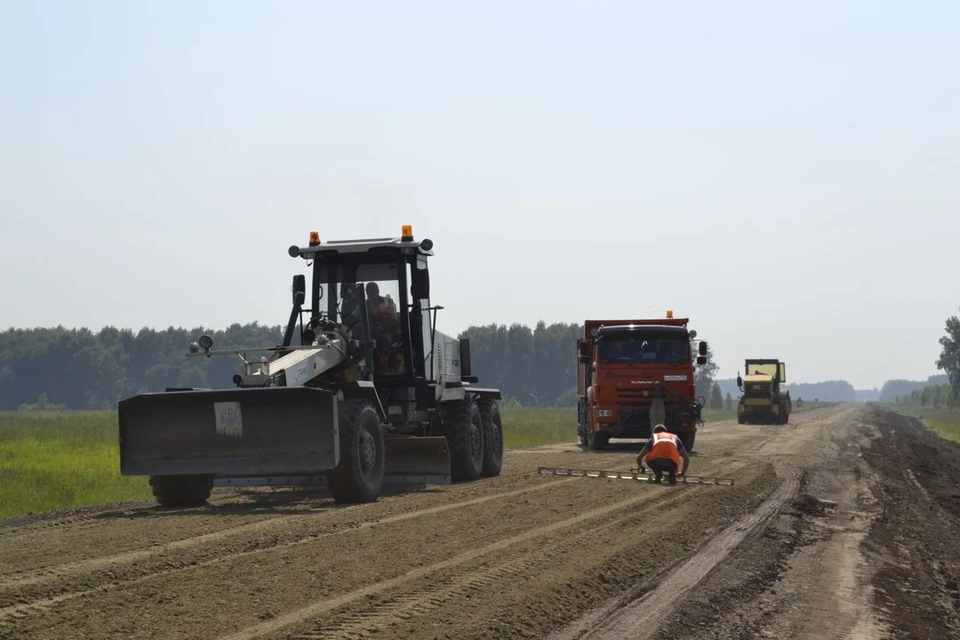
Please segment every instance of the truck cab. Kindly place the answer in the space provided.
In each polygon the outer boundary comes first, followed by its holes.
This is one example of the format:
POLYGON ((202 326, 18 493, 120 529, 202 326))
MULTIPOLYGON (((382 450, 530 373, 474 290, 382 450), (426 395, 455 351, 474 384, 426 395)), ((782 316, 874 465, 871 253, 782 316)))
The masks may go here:
POLYGON ((609 320, 587 320, 584 325, 584 335, 578 342, 578 434, 582 445, 592 449, 601 449, 613 438, 649 438, 654 425, 663 423, 671 433, 677 434, 688 449, 692 450, 697 426, 701 419, 702 399, 697 399, 694 383, 694 365, 706 363, 707 344, 701 341, 696 356, 692 347, 697 333, 688 329, 688 318, 674 318, 669 311, 667 317, 659 319, 609 320))

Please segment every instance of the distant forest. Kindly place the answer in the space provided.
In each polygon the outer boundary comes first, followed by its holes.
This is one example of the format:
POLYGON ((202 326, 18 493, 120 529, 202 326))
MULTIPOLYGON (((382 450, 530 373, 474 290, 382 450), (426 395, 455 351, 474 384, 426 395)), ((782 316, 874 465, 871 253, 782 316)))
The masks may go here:
MULTIPOLYGON (((857 392, 849 382, 842 380, 836 380, 813 383, 786 384, 792 399, 815 400, 825 402, 851 402, 858 401, 857 392)), ((716 381, 724 395, 730 394, 735 399, 740 393, 735 379, 724 379, 716 381)))
POLYGON ((162 391, 167 387, 231 387, 231 377, 240 370, 238 359, 228 357, 190 358, 185 356, 189 344, 205 332, 214 339, 215 348, 270 346, 282 341, 283 330, 280 326, 269 327, 254 323, 245 325, 235 324, 224 330, 170 328, 162 330, 143 329, 137 332, 107 328, 95 333, 87 329, 42 328, 36 329, 13 329, 0 333, 0 409, 39 408, 101 409, 115 407, 120 399, 146 391, 162 391))
POLYGON ((511 400, 524 406, 575 406, 577 401, 576 391, 577 375, 576 339, 582 335, 582 326, 575 323, 559 323, 548 325, 541 321, 533 329, 522 324, 474 326, 469 328, 458 337, 470 339, 473 374, 479 376, 481 384, 499 387, 511 400))
MULTIPOLYGON (((171 328, 163 330, 144 329, 136 331, 106 328, 98 332, 66 328, 12 329, 0 333, 0 409, 101 409, 115 407, 119 400, 142 392, 161 391, 167 387, 232 387, 231 377, 241 369, 239 360, 231 357, 186 358, 187 345, 204 333, 210 334, 217 349, 276 345, 282 341, 283 327, 255 324, 233 325, 224 330, 171 328)), ((538 324, 532 328, 521 324, 473 326, 458 337, 471 339, 472 368, 483 384, 502 388, 508 403, 526 406, 572 406, 576 404, 576 340, 583 329, 576 323, 538 324)), ((705 396, 712 381, 702 382, 705 396)), ((714 369, 707 367, 700 373, 711 374, 714 369)))
MULTIPOLYGON (((850 402, 877 401, 889 403, 904 402, 911 398, 919 399, 925 389, 945 385, 949 391, 949 380, 947 375, 931 375, 924 381, 904 380, 900 379, 887 381, 881 389, 855 389, 849 382, 842 380, 826 381, 814 383, 798 383, 786 385, 793 399, 816 400, 830 402, 850 402)), ((739 393, 735 379, 720 379, 716 381, 724 396, 728 394, 735 398, 739 393)))
MULTIPOLYGON (((239 360, 230 357, 186 358, 187 345, 205 332, 213 337, 216 349, 277 345, 282 339, 283 327, 254 324, 235 324, 224 330, 171 328, 162 330, 144 329, 137 332, 106 327, 99 332, 66 328, 11 329, 0 333, 0 410, 31 409, 102 409, 115 407, 120 399, 144 392, 161 391, 167 387, 232 387, 231 377, 241 369, 239 360)), ((583 328, 577 323, 539 324, 532 328, 522 324, 472 326, 458 337, 471 339, 473 372, 480 377, 481 384, 502 388, 508 404, 528 406, 572 406, 577 403, 575 343, 583 328)), ((890 380, 881 390, 857 391, 846 380, 789 385, 794 399, 849 402, 865 399, 878 399, 885 402, 935 402, 950 395, 948 385, 942 392, 929 390, 949 383, 946 375, 922 381, 890 380)), ((738 398, 739 392, 733 379, 713 380, 717 366, 712 363, 697 370, 697 394, 707 399, 709 406, 724 406, 723 398, 738 398)))

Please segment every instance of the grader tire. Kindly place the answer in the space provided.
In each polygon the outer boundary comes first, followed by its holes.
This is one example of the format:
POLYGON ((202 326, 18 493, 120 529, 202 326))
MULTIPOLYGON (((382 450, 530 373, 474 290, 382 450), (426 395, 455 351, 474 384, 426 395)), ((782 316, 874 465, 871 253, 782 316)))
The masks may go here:
POLYGON ((340 433, 340 462, 335 469, 326 474, 330 492, 337 503, 362 503, 375 501, 379 497, 384 477, 385 449, 382 429, 379 417, 375 409, 366 401, 347 401, 340 405, 339 423, 340 433))
POLYGON ((677 434, 681 442, 688 453, 693 452, 694 442, 695 444, 696 432, 694 431, 685 431, 677 434))
POLYGON ((502 425, 499 408, 496 401, 488 399, 482 399, 477 402, 483 428, 483 454, 482 477, 494 477, 499 475, 502 467, 503 449, 503 436, 502 425))
POLYGON ((481 477, 484 467, 484 430, 480 410, 472 398, 467 397, 463 400, 448 402, 445 411, 443 420, 450 453, 451 476, 453 480, 472 481, 481 477))
POLYGON ((186 507, 197 506, 205 504, 211 493, 213 487, 214 479, 212 475, 161 475, 159 476, 151 476, 149 482, 154 496, 160 505, 166 507, 186 507))

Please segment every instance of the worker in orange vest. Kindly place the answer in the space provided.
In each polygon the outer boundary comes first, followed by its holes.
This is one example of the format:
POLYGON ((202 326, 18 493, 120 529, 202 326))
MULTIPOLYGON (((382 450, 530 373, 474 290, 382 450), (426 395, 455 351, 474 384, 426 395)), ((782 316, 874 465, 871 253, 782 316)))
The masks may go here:
POLYGON ((659 424, 654 427, 651 437, 646 443, 637 458, 638 468, 641 473, 645 472, 644 459, 654 474, 653 482, 662 483, 662 474, 667 472, 669 484, 676 484, 681 457, 683 461, 683 466, 679 473, 680 477, 686 474, 689 463, 689 457, 679 437, 668 432, 663 424, 659 424))

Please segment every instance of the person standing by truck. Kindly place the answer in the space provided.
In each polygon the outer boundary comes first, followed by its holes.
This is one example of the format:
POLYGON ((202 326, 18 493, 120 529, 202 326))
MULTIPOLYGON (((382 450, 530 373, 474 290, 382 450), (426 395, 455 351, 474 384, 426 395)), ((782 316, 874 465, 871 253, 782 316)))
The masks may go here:
POLYGON ((653 482, 661 483, 663 473, 667 473, 669 484, 676 484, 681 458, 684 462, 679 474, 681 476, 685 475, 689 464, 689 456, 679 438, 674 434, 668 433, 664 424, 658 424, 654 427, 652 436, 647 441, 637 458, 638 469, 642 474, 645 470, 644 461, 646 461, 654 475, 653 482))

